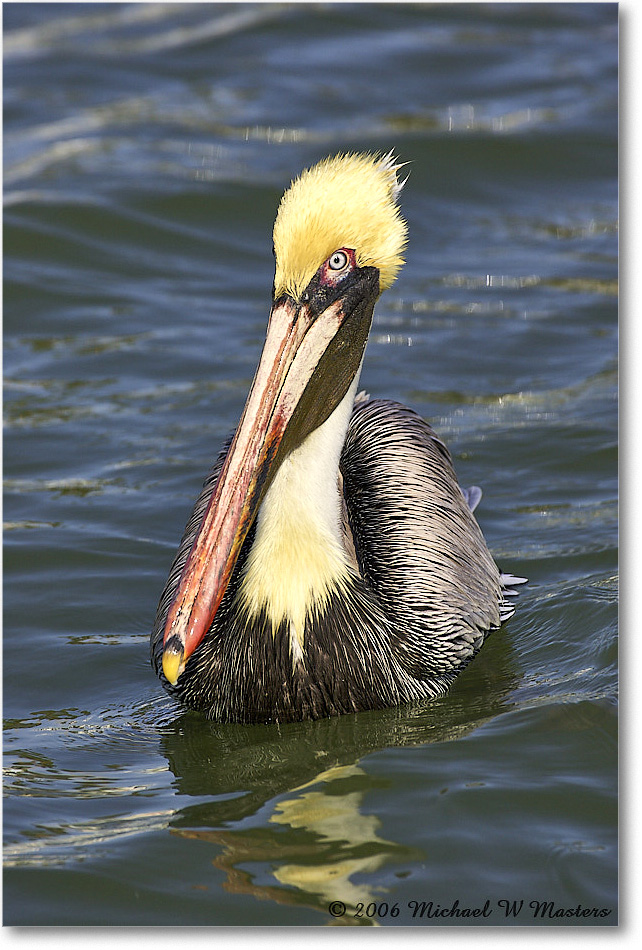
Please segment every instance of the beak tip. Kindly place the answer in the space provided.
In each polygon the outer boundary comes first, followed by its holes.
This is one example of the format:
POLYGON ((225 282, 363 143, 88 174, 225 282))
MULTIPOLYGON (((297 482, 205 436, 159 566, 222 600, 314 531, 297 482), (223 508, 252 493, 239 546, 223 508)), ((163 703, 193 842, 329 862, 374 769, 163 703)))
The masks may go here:
POLYGON ((184 654, 182 648, 178 651, 170 645, 166 647, 163 653, 162 664, 163 674, 171 685, 176 685, 178 679, 184 669, 184 664, 183 660, 184 654))

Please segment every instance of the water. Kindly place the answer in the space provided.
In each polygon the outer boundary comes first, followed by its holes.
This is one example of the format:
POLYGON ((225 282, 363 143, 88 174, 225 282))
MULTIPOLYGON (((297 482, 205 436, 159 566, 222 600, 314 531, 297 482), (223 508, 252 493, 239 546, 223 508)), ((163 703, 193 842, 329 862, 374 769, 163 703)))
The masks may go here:
POLYGON ((613 5, 302 5, 5 4, 4 512, 5 924, 98 924, 613 925, 617 920, 616 659, 617 6, 613 5), (149 668, 147 640, 158 599, 187 514, 222 440, 238 419, 262 343, 272 282, 271 225, 281 191, 302 167, 333 151, 353 149, 394 149, 411 171, 402 202, 411 233, 406 267, 379 303, 361 382, 370 393, 406 401, 431 421, 451 446, 462 483, 485 488, 478 516, 494 556, 505 569, 531 578, 514 618, 490 640, 447 697, 422 706, 287 726, 222 727, 183 710, 164 694, 149 668), (589 912, 588 917, 538 917, 532 900, 589 912), (427 917, 454 903, 487 916, 427 917), (332 918, 330 902, 344 901, 346 916, 332 918))

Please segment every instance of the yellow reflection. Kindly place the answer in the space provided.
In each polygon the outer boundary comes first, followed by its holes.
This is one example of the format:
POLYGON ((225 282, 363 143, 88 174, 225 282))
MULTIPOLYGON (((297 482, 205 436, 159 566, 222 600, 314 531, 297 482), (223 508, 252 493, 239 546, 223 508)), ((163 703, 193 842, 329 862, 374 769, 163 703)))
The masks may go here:
MULTIPOLYGON (((381 853, 381 845, 395 846, 379 837, 380 820, 374 815, 365 815, 360 812, 363 796, 362 791, 338 795, 328 795, 326 791, 317 790, 280 802, 270 821, 297 829, 311 831, 319 838, 339 845, 343 851, 357 849, 373 851, 373 844, 377 851, 362 857, 355 856, 313 864, 291 863, 280 866, 273 874, 283 884, 301 888, 327 903, 339 899, 349 906, 355 906, 361 902, 366 904, 374 899, 374 890, 366 884, 355 884, 349 879, 357 873, 373 873, 386 862, 386 853, 381 853)), ((313 785, 366 775, 357 765, 334 767, 323 772, 312 781, 294 790, 298 792, 313 785)))

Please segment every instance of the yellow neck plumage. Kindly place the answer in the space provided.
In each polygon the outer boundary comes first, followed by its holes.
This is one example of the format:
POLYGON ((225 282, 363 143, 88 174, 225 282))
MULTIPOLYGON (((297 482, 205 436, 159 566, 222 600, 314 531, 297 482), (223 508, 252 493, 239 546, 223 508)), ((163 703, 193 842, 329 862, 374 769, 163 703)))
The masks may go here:
POLYGON ((240 594, 247 611, 255 616, 264 610, 274 632, 283 621, 289 622, 291 635, 303 650, 306 615, 315 607, 323 608, 331 591, 342 586, 350 575, 351 563, 343 539, 341 497, 338 478, 339 457, 346 433, 358 382, 358 373, 349 391, 330 417, 284 460, 260 508, 255 539, 246 564, 240 594))

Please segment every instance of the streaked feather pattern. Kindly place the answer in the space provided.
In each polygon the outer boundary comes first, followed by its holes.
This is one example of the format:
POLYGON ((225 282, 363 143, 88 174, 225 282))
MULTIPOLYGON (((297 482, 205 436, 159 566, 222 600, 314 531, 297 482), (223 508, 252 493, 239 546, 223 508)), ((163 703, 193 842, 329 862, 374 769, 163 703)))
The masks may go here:
MULTIPOLYGON (((487 632, 512 613, 512 606, 504 602, 504 587, 522 580, 498 573, 469 505, 479 501, 479 489, 467 495, 459 488, 447 448, 415 412, 397 403, 359 397, 355 401, 340 464, 347 520, 358 567, 331 593, 324 605, 311 602, 306 620, 303 650, 294 652, 287 620, 275 629, 263 610, 253 614, 238 594, 255 531, 249 533, 229 585, 207 636, 197 649, 175 687, 167 688, 184 702, 221 721, 283 721, 328 716, 415 701, 442 694, 480 648, 487 632)), ((185 532, 158 609, 152 640, 152 663, 160 676, 163 632, 167 612, 225 456, 226 446, 204 485, 185 532)))

